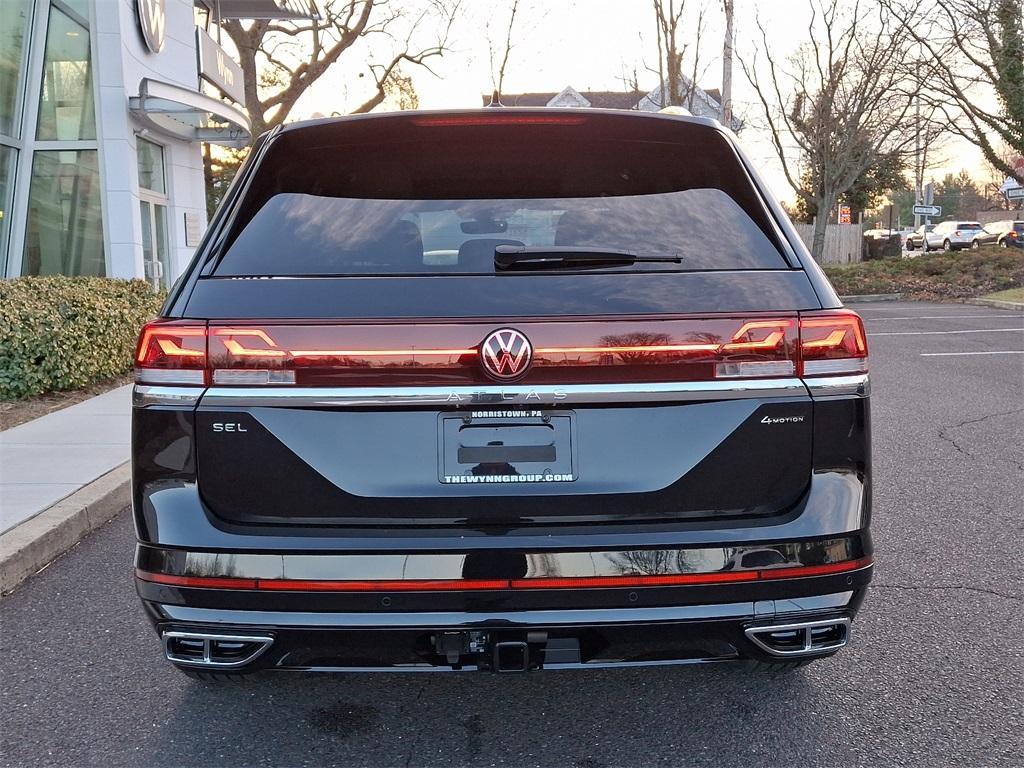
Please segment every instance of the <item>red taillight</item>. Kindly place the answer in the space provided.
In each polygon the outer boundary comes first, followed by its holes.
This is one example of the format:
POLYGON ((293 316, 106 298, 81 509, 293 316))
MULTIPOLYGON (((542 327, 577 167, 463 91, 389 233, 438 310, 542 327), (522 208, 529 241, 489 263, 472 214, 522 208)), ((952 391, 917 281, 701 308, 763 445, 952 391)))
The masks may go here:
POLYGON ((157 321, 146 325, 141 331, 135 358, 135 380, 140 383, 163 384, 203 385, 206 381, 207 348, 206 327, 191 322, 171 321, 157 321))
MULTIPOLYGON (((379 325, 274 323, 254 325, 239 323, 203 325, 192 321, 156 321, 142 330, 136 357, 136 381, 153 384, 260 386, 300 385, 309 386, 384 384, 400 379, 405 383, 445 380, 473 383, 480 377, 479 342, 493 329, 490 323, 379 325)), ((535 345, 531 375, 540 383, 593 380, 697 381, 714 379, 769 378, 853 373, 866 371, 867 348, 861 319, 845 309, 791 317, 722 317, 659 320, 639 327, 625 322, 535 323, 521 327, 535 345)))
POLYGON ((801 375, 810 376, 865 372, 867 368, 867 344, 862 319, 855 313, 846 309, 803 315, 800 321, 800 351, 801 375))
POLYGON ((140 580, 172 586, 211 589, 228 589, 313 592, 362 592, 487 591, 569 589, 598 589, 634 587, 700 586, 824 576, 855 571, 872 566, 872 556, 819 565, 785 565, 768 569, 760 569, 655 575, 630 574, 614 576, 528 577, 511 579, 359 580, 314 580, 187 576, 152 572, 136 568, 136 575, 140 580))

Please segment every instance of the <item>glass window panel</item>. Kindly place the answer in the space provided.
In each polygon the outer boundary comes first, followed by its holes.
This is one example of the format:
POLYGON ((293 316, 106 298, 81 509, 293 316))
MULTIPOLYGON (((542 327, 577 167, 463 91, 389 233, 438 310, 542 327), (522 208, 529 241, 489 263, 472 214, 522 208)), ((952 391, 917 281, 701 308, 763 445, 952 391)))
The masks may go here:
POLYGON ((164 171, 164 148, 152 142, 139 138, 137 142, 138 168, 138 180, 140 188, 166 195, 164 171))
MULTIPOLYGON (((89 9, 88 0, 62 0, 63 3, 69 7, 75 12, 79 14, 83 19, 88 20, 89 18, 89 9)), ((1 3, 6 0, 0 0, 1 3)))
POLYGON ((154 209, 154 243, 158 260, 160 264, 160 282, 159 287, 166 289, 168 287, 171 274, 170 269, 167 224, 167 211, 166 206, 155 204, 154 209))
POLYGON ((17 153, 13 148, 0 146, 0 279, 6 275, 7 255, 10 226, 10 214, 13 191, 14 176, 17 153))
POLYGON ((80 140, 96 138, 95 119, 90 60, 90 42, 88 30, 54 6, 51 10, 46 44, 37 136, 41 140, 80 140))
POLYGON ((23 275, 42 275, 55 274, 105 276, 105 266, 101 216, 100 183, 97 152, 93 150, 76 151, 36 151, 33 158, 23 260, 23 275))
POLYGON ((0 0, 0 134, 16 137, 20 134, 18 123, 19 106, 22 100, 21 86, 24 73, 24 52, 26 47, 27 25, 30 9, 30 0, 0 0))

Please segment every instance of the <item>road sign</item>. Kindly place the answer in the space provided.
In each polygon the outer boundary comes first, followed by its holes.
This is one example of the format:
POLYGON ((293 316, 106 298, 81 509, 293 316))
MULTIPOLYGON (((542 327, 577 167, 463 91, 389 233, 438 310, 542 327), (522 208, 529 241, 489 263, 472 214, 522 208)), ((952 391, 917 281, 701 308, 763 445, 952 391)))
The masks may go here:
POLYGON ((1008 200, 1020 199, 1024 198, 1024 187, 1017 186, 1019 187, 1010 188, 1006 190, 1006 196, 1008 200))
POLYGON ((838 212, 838 224, 851 224, 851 209, 849 205, 840 205, 838 212))
POLYGON ((935 216, 940 216, 942 211, 941 206, 933 205, 913 205, 913 215, 921 215, 930 217, 935 216))

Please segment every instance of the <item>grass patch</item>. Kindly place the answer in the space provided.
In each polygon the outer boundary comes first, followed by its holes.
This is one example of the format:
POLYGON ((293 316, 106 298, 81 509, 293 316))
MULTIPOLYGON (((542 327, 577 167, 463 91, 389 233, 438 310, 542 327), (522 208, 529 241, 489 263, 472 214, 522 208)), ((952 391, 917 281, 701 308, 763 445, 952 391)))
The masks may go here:
POLYGON ((1012 302, 1017 302, 1024 303, 1024 287, 1019 288, 1014 288, 986 295, 984 298, 1012 302))
POLYGON ((922 254, 912 258, 870 261, 849 265, 823 265, 824 270, 838 293, 843 296, 896 293, 919 299, 955 299, 970 298, 1007 290, 1024 288, 1024 254, 1014 249, 990 247, 982 249, 922 254))

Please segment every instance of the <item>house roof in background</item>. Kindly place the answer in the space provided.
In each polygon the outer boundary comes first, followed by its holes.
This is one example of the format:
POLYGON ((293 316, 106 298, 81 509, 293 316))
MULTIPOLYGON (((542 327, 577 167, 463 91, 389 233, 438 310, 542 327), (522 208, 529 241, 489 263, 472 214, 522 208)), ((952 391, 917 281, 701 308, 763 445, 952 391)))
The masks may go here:
MULTIPOLYGON (((634 109, 645 93, 639 90, 630 92, 610 91, 578 91, 577 93, 588 101, 593 108, 619 109, 634 109)), ((517 107, 545 107, 556 97, 565 93, 565 89, 560 92, 537 92, 514 94, 502 93, 501 101, 504 106, 517 107)), ((484 106, 488 105, 491 100, 490 94, 484 94, 481 101, 484 106)))

